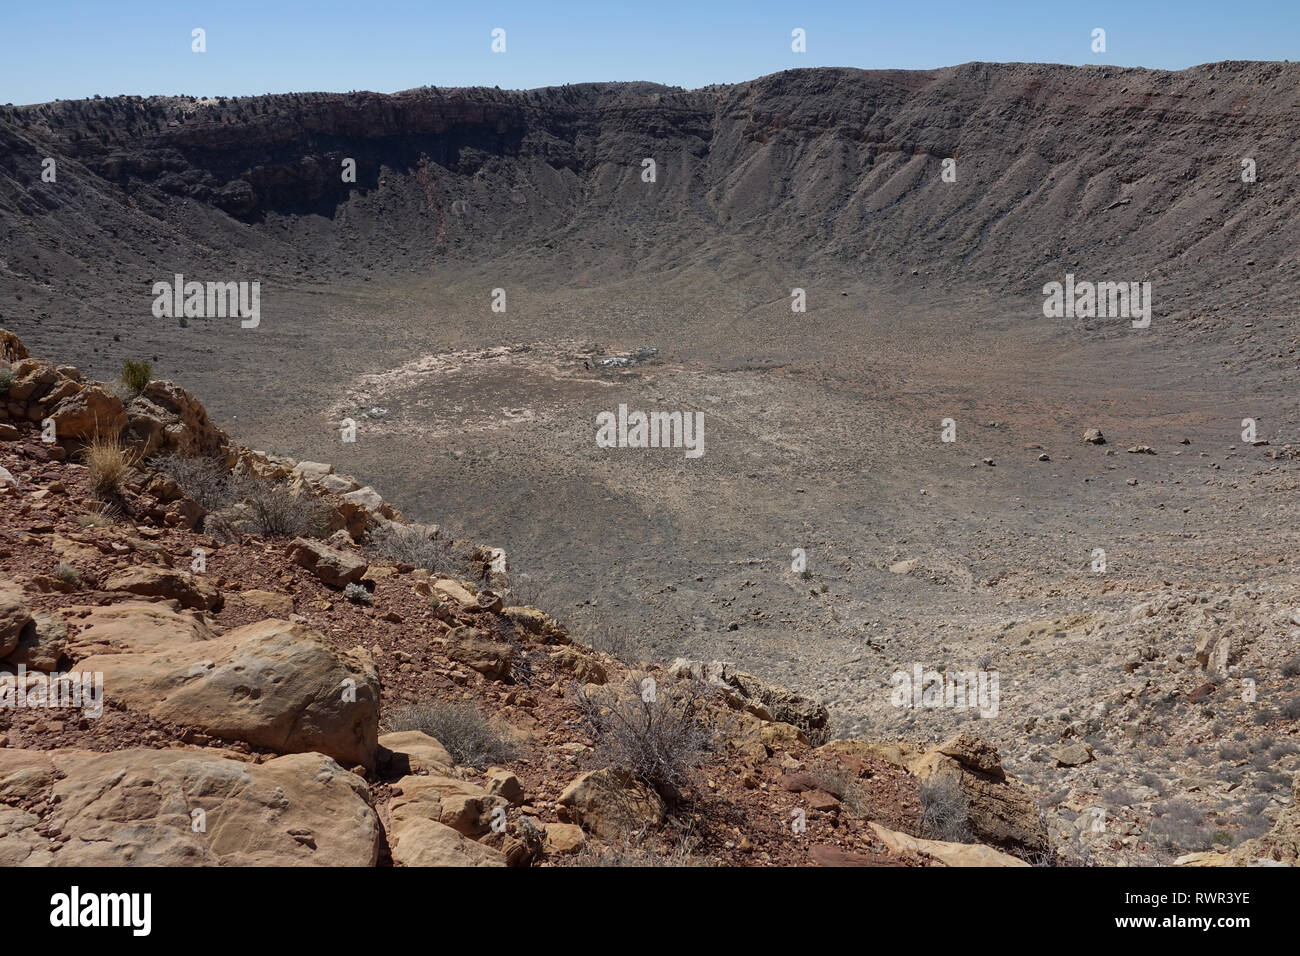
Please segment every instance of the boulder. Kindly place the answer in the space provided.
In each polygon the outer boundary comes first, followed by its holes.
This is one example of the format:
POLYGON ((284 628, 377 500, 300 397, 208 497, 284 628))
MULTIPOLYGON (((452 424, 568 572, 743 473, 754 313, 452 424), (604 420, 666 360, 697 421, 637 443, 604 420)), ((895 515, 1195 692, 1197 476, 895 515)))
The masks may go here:
POLYGON ((233 457, 230 453, 228 436, 211 422, 203 405, 185 389, 169 381, 152 381, 126 407, 126 439, 137 445, 141 455, 176 454, 185 457, 217 458, 229 466, 233 457))
POLYGON ((430 773, 443 776, 449 776, 455 764, 453 759, 439 741, 421 731, 409 730, 385 734, 378 738, 379 745, 389 753, 381 755, 381 760, 386 763, 390 773, 405 775, 421 773, 430 773))
POLYGON ((356 554, 337 550, 317 541, 297 537, 289 546, 286 553, 291 561, 306 568, 324 583, 332 587, 341 588, 358 581, 365 575, 368 565, 364 559, 356 554))
POLYGON ((62 750, 40 753, 0 750, 0 789, 16 777, 24 780, 33 797, 51 808, 44 830, 65 839, 53 853, 47 836, 38 848, 31 842, 28 822, 0 807, 0 864, 96 866, 146 865, 265 866, 307 865, 371 866, 377 863, 382 836, 363 781, 318 752, 279 757, 260 764, 245 763, 205 751, 133 749, 104 754, 62 750))
POLYGON ((394 787, 394 795, 390 805, 390 814, 395 823, 417 818, 436 821, 470 837, 477 837, 490 831, 494 813, 507 807, 507 802, 504 798, 492 795, 477 785, 451 777, 430 775, 403 777, 394 787))
POLYGON ((945 866, 954 867, 1028 867, 1028 862, 983 844, 969 844, 921 839, 886 828, 874 822, 869 822, 871 829, 890 851, 897 854, 925 854, 945 866))
POLYGON ((12 581, 0 580, 0 658, 6 657, 18 647, 22 633, 32 621, 33 617, 20 587, 12 581))
POLYGON ((629 773, 621 769, 607 768, 582 774, 563 791, 558 801, 561 806, 566 807, 581 825, 596 836, 611 842, 622 842, 644 828, 647 823, 659 827, 666 818, 666 808, 660 796, 638 781, 629 773))
POLYGON ((75 439, 88 440, 98 435, 109 439, 116 438, 127 424, 127 414, 121 400, 101 386, 91 385, 59 402, 49 414, 55 425, 55 434, 59 440, 75 439))
POLYGON ((160 602, 125 602, 108 606, 84 607, 73 606, 63 609, 65 622, 80 629, 69 640, 69 653, 78 658, 99 654, 149 651, 174 643, 193 643, 212 639, 216 634, 201 613, 181 610, 177 601, 160 602))
POLYGON ((511 644, 490 639, 480 630, 466 625, 454 629, 447 635, 445 652, 449 658, 465 665, 494 680, 509 680, 515 649, 511 644))
POLYGON ((524 793, 522 785, 514 773, 504 768, 498 767, 492 767, 487 770, 485 775, 488 779, 488 792, 501 797, 513 805, 523 803, 524 793))
POLYGON ((37 612, 22 633, 17 646, 3 661, 11 667, 24 666, 29 670, 51 672, 58 670, 61 661, 67 652, 67 627, 62 621, 45 613, 37 612))
POLYGON ((348 766, 375 766, 380 682, 371 662, 354 654, 337 651, 312 630, 300 625, 273 619, 231 630, 222 635, 196 641, 185 631, 140 651, 132 650, 129 636, 124 635, 125 649, 79 660, 80 670, 103 673, 107 696, 130 708, 225 739, 240 740, 281 753, 321 752, 348 766))
POLYGON ((730 663, 718 661, 705 662, 678 658, 669 665, 668 673, 675 678, 693 678, 721 688, 726 691, 733 707, 745 710, 764 720, 781 722, 795 726, 811 741, 818 743, 824 740, 830 712, 816 701, 737 669, 730 663))
POLYGON ((240 592, 239 597, 244 603, 261 609, 281 618, 289 618, 295 611, 292 595, 258 589, 253 589, 240 592))
POLYGON ((544 827, 545 835, 545 845, 548 853, 560 855, 577 853, 584 847, 586 840, 585 834, 580 826, 562 823, 546 823, 544 827))
POLYGON ((394 822, 389 832, 394 863, 409 867, 503 867, 507 865, 507 856, 502 852, 470 839, 448 826, 423 817, 416 817, 394 822))
POLYGON ((1048 848, 1049 840, 1033 795, 1021 782, 1002 767, 995 747, 969 734, 963 733, 918 756, 904 758, 911 773, 923 781, 937 775, 954 779, 968 801, 970 827, 977 839, 1005 849, 1039 852, 1048 848))
POLYGON ((153 566, 137 566, 126 570, 112 574, 103 584, 103 591, 123 591, 142 596, 175 600, 183 607, 199 610, 218 611, 224 604, 223 594, 215 587, 191 573, 153 566))

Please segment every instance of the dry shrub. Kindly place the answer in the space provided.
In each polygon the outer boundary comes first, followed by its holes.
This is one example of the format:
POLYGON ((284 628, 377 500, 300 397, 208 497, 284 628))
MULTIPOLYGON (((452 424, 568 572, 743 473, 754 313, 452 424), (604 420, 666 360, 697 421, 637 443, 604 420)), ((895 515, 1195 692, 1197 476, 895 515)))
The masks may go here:
POLYGON ((433 737, 443 746, 458 765, 480 768, 514 759, 517 755, 515 745, 483 718, 476 708, 465 703, 445 701, 437 701, 432 703, 406 706, 395 711, 390 721, 393 731, 417 730, 433 737))
POLYGON ((116 438, 108 438, 98 434, 84 450, 83 454, 87 469, 91 493, 98 498, 112 498, 120 493, 123 480, 135 463, 135 455, 116 438))
POLYGON ((703 699, 689 682, 673 686, 649 685, 647 675, 632 675, 624 683, 604 686, 590 691, 578 687, 575 695, 581 716, 596 744, 596 751, 611 764, 628 771, 654 790, 671 806, 680 804, 693 773, 713 744, 716 732, 704 717, 703 699))
POLYGON ((963 843, 971 842, 973 838, 969 815, 969 802, 958 781, 951 776, 937 776, 921 782, 919 792, 921 811, 919 826, 923 838, 948 842, 963 843))
POLYGON ((173 453, 154 459, 153 466, 160 472, 173 480, 188 497, 208 512, 217 511, 233 503, 235 490, 231 473, 220 460, 206 457, 182 457, 173 453))

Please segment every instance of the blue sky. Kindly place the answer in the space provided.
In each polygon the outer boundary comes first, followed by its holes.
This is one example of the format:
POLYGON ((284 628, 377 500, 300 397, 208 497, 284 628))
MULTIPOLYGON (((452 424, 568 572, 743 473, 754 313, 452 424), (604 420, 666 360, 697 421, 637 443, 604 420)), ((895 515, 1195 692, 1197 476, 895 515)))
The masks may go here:
POLYGON ((647 80, 688 87, 738 81, 795 67, 926 68, 977 60, 1117 64, 1173 69, 1222 59, 1300 59, 1300 0, 925 0, 826 0, 811 3, 593 0, 507 3, 423 0, 143 2, 139 0, 5 0, 0 7, 0 102, 26 103, 103 94, 249 95, 270 92, 365 89, 386 92, 423 85, 523 88, 602 80, 647 80), (190 37, 195 26, 207 31, 207 53, 192 53, 190 37), (506 53, 493 54, 490 33, 495 26, 506 29, 506 53), (1091 52, 1091 30, 1107 30, 1107 53, 1091 52), (791 51, 791 29, 807 31, 807 53, 791 51))

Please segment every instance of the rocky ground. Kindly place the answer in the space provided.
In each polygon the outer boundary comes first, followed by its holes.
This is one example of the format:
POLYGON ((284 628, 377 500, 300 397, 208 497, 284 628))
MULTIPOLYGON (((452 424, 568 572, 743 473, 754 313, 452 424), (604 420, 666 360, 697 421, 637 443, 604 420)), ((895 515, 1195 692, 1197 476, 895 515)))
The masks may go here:
MULTIPOLYGON (((175 864, 460 865, 1019 865, 1056 859, 1031 792, 1003 769, 995 749, 965 733, 936 748, 828 737, 826 708, 726 664, 680 661, 638 668, 577 642, 537 608, 513 605, 509 575, 492 549, 467 549, 476 577, 458 580, 412 564, 377 559, 365 546, 397 526, 436 540, 438 529, 406 524, 372 491, 320 464, 269 458, 232 443, 186 391, 155 381, 127 401, 74 370, 28 357, 17 339, 3 332, 10 373, 0 437, 3 544, 0 548, 0 860, 8 865, 175 864), (608 743, 584 719, 584 699, 610 714, 630 698, 640 707, 648 678, 658 686, 651 709, 691 700, 706 745, 667 797, 609 758, 608 743), (204 509, 158 462, 198 454, 327 509, 333 530, 327 541, 240 531, 242 504, 225 514, 204 509), (453 702, 491 719, 496 759, 457 759, 444 744, 413 726, 420 708, 453 702), (950 778, 964 794, 971 839, 958 843, 919 838, 919 783, 950 778), (88 438, 119 437, 135 460, 115 490, 92 485, 98 468, 86 458, 88 438), (104 692, 70 708, 47 701, 58 675, 96 675, 104 692), (41 441, 43 420, 53 422, 59 441, 41 441)), ((450 748, 468 745, 453 727, 450 748)))

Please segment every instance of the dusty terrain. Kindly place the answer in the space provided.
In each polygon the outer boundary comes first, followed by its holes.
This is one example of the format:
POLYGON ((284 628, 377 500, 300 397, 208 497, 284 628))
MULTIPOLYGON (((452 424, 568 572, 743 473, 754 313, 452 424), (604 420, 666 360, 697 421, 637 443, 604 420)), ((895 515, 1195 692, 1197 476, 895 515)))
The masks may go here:
POLYGON ((634 660, 727 659, 827 704, 839 735, 937 741, 965 728, 998 745, 1005 764, 1037 790, 1062 841, 1077 829, 1101 861, 1160 862, 1261 834, 1289 803, 1300 695, 1297 547, 1297 292, 1295 65, 1223 63, 1180 72, 977 64, 920 73, 811 70, 694 92, 644 85, 275 97, 224 101, 108 100, 0 110, 0 319, 37 353, 110 379, 126 358, 155 357, 156 374, 187 386, 238 440, 280 456, 334 462, 413 517, 506 549, 520 600, 545 608, 591 644, 613 644, 634 660), (1153 282, 1154 317, 1146 330, 1119 319, 1044 319, 1040 288, 1070 272, 1095 280, 1153 282), (154 319, 150 286, 179 272, 198 279, 262 281, 262 322, 154 319), (704 412, 706 454, 596 447, 594 416, 618 408, 704 412), (999 714, 894 707, 890 676, 913 667, 999 672, 999 714), (1061 749, 1086 744, 1083 764, 1058 767, 1061 749), (340 158, 358 159, 358 183, 339 182, 340 158), (58 183, 40 182, 41 157, 59 159, 58 183), (359 422, 355 444, 338 441, 341 417, 359 422), (794 287, 807 289, 808 312, 790 312, 794 287), (642 158, 656 158, 657 182, 641 181, 642 158), (791 570, 794 548, 807 551, 807 575, 791 570), (1257 182, 1241 181, 1244 157, 1256 159, 1257 182), (658 349, 626 367, 600 361, 658 349), (940 178, 946 157, 957 158, 957 182, 940 178), (1091 832, 1092 808, 1102 808, 1109 827, 1091 832), (956 420, 956 442, 940 440, 945 418, 956 420), (1242 440, 1244 418, 1256 421, 1257 442, 1242 440))

